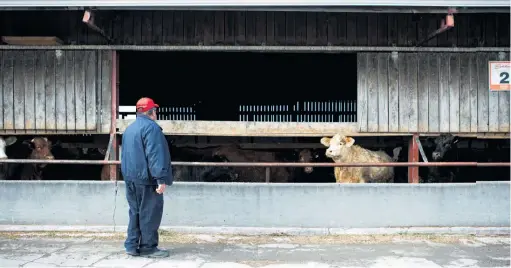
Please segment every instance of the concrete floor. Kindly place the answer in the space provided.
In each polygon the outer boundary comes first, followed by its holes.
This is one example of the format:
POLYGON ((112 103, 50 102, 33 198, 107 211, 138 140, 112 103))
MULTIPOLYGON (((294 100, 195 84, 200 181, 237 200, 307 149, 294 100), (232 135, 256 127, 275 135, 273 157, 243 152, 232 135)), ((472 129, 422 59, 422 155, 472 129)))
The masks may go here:
POLYGON ((382 268, 386 267, 447 268, 510 267, 510 248, 509 237, 478 237, 460 238, 455 241, 444 242, 440 239, 405 239, 398 237, 384 240, 372 237, 347 242, 346 238, 323 238, 314 240, 294 237, 268 237, 255 239, 240 237, 217 237, 210 235, 194 235, 194 237, 174 237, 167 242, 162 242, 161 246, 171 251, 170 257, 165 259, 149 259, 141 257, 130 257, 123 253, 122 238, 102 239, 95 237, 81 237, 77 236, 57 237, 24 235, 15 237, 4 235, 0 237, 0 267, 141 267, 150 268, 161 267, 170 268, 174 267, 191 268, 247 268, 254 267, 277 268, 329 268, 359 267, 382 268))

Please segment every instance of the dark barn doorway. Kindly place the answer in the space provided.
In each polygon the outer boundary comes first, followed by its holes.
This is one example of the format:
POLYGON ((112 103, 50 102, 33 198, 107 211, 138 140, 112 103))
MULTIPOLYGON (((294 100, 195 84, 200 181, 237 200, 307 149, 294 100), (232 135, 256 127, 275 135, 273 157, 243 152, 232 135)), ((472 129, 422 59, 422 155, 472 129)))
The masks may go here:
POLYGON ((121 51, 119 55, 120 106, 133 106, 142 95, 152 97, 163 107, 160 112, 164 120, 256 121, 356 122, 357 74, 356 54, 266 53, 232 52, 143 52, 121 51))

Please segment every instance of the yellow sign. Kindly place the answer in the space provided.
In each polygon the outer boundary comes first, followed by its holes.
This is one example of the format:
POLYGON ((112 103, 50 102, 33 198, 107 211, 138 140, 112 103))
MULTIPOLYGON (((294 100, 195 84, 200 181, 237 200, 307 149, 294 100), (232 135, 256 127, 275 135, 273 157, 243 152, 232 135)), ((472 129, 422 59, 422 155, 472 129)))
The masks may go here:
POLYGON ((511 76, 511 61, 489 61, 489 84, 490 91, 507 91, 511 90, 511 85, 510 83, 511 79, 510 74, 511 76))

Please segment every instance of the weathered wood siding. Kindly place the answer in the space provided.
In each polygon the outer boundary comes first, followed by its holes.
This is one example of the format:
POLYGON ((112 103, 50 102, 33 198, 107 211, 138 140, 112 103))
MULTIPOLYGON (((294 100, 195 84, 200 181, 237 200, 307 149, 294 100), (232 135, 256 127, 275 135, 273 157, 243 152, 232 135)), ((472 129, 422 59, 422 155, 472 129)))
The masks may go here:
MULTIPOLYGON (((98 14, 102 20, 103 27, 108 34, 115 39, 114 44, 135 45, 303 45, 399 46, 412 46, 440 27, 440 21, 445 16, 441 14, 343 13, 309 12, 246 12, 224 11, 125 11, 109 12, 103 11, 98 14)), ((68 44, 106 44, 106 40, 81 22, 83 13, 79 11, 0 11, 0 35, 56 35, 68 44)), ((435 47, 510 47, 510 29, 509 14, 456 14, 455 19, 455 27, 427 42, 424 46, 435 47)))
MULTIPOLYGON (((358 120, 361 132, 432 133, 446 132, 457 133, 506 133, 510 131, 510 92, 490 92, 488 78, 489 72, 488 60, 499 60, 498 53, 398 53, 397 57, 391 53, 358 53, 358 120)), ((505 60, 509 60, 508 53, 505 60)))
POLYGON ((0 51, 0 99, 2 106, 0 113, 0 133, 25 133, 29 134, 74 133, 109 133, 110 124, 111 96, 111 52, 107 51, 101 52, 93 51, 26 50, 6 51, 0 51))

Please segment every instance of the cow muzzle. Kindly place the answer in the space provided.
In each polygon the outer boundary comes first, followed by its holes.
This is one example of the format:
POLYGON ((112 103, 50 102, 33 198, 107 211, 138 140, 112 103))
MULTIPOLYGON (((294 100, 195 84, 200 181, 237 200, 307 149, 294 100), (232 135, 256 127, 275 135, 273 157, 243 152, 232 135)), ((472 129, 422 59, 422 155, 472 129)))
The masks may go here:
POLYGON ((313 167, 305 167, 304 170, 306 173, 312 173, 313 169, 313 167))

